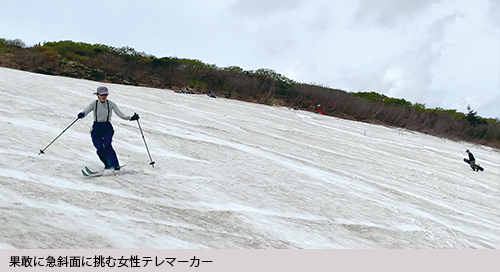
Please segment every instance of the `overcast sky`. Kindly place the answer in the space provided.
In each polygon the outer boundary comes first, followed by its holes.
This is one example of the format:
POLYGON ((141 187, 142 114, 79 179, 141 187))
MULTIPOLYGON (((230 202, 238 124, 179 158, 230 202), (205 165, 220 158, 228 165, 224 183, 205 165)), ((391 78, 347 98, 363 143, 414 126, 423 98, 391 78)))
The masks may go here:
POLYGON ((73 40, 77 42, 98 43, 118 47, 128 46, 140 51, 160 57, 173 56, 198 60, 221 67, 238 66, 246 70, 268 68, 296 81, 352 91, 375 91, 392 97, 403 98, 413 103, 424 103, 429 108, 439 107, 465 112, 468 104, 483 117, 500 118, 500 0, 364 0, 343 1, 339 0, 163 0, 121 1, 91 0, 80 1, 46 0, 0 0, 0 37, 8 39, 21 39, 29 46, 47 41, 73 40))

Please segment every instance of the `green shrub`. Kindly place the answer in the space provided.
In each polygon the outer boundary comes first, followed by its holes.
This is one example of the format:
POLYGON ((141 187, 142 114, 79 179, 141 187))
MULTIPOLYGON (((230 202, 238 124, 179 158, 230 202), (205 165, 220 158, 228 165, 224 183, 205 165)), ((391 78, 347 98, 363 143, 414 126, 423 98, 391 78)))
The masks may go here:
POLYGON ((469 107, 467 114, 439 108, 427 109, 424 104, 413 104, 403 99, 393 98, 374 92, 349 93, 345 91, 317 85, 298 83, 271 69, 264 68, 253 71, 245 71, 236 65, 223 68, 197 60, 168 57, 157 58, 129 47, 116 48, 100 44, 79 43, 71 41, 48 42, 28 48, 21 40, 7 40, 0 37, 0 65, 7 67, 48 74, 69 76, 116 83, 147 86, 158 88, 190 87, 201 93, 215 92, 231 98, 261 103, 286 105, 313 111, 316 105, 321 104, 321 109, 328 115, 395 126, 460 140, 472 141, 500 148, 500 123, 498 119, 483 119, 469 107))

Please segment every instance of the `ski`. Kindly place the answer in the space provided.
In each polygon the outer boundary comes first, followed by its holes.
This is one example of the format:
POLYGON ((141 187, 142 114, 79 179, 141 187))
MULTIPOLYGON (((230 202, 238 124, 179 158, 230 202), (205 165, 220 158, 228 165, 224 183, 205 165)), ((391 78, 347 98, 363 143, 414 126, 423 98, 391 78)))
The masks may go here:
MULTIPOLYGON (((81 171, 82 175, 86 178, 90 178, 102 176, 104 175, 106 170, 111 171, 115 174, 119 173, 119 171, 117 171, 110 169, 105 169, 98 171, 94 171, 85 166, 83 170, 82 168, 81 171)), ((122 168, 126 165, 123 165, 119 168, 122 168)))
POLYGON ((82 168, 81 173, 84 175, 82 176, 88 177, 89 176, 87 172, 85 172, 82 168))
POLYGON ((97 174, 100 172, 98 171, 94 171, 90 170, 87 166, 85 166, 85 170, 86 170, 88 174, 93 175, 97 174))
POLYGON ((81 169, 81 172, 85 178, 91 178, 101 176, 103 175, 103 172, 101 171, 92 171, 87 167, 85 165, 85 170, 83 169, 81 169))

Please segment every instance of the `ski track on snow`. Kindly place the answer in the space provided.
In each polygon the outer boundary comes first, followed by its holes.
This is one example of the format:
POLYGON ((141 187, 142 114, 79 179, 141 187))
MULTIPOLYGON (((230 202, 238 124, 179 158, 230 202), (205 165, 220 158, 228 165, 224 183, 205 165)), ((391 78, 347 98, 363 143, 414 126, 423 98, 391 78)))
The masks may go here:
POLYGON ((115 132, 113 143, 121 163, 127 165, 119 174, 87 179, 81 176, 80 169, 86 165, 95 170, 101 167, 89 136, 92 117, 79 120, 45 151, 44 155, 37 154, 76 118, 76 114, 96 98, 91 94, 103 83, 37 74, 0 68, 0 194, 0 248, 500 248, 500 150, 453 141, 404 130, 350 121, 289 109, 197 95, 178 94, 170 90, 107 84, 110 91, 109 99, 116 102, 125 114, 139 113, 141 125, 156 166, 152 168, 137 124, 113 117, 115 132), (485 168, 484 172, 474 173, 462 160, 466 149, 472 150, 478 162, 485 168))

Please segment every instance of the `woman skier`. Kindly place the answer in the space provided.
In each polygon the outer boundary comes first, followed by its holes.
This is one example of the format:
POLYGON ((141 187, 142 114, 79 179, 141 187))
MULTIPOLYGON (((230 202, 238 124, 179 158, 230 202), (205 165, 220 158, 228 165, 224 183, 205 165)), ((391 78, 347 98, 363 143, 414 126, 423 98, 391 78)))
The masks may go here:
POLYGON ((112 112, 114 111, 121 119, 133 121, 140 119, 137 113, 131 116, 125 115, 118 107, 115 103, 107 99, 109 93, 107 87, 103 86, 99 86, 96 93, 98 98, 95 102, 91 102, 82 112, 78 113, 77 117, 81 119, 87 116, 93 110, 94 120, 91 132, 92 141, 100 160, 104 163, 105 169, 109 169, 120 170, 120 165, 118 161, 116 153, 111 144, 114 133, 114 129, 111 123, 112 112))

